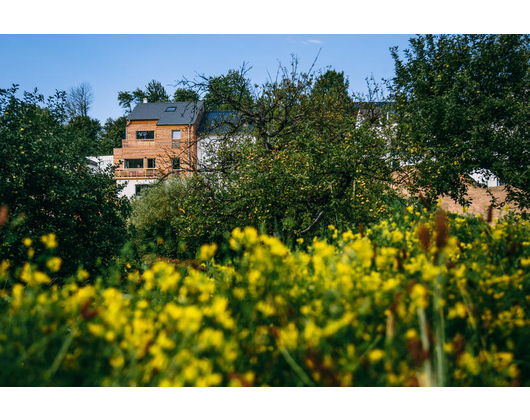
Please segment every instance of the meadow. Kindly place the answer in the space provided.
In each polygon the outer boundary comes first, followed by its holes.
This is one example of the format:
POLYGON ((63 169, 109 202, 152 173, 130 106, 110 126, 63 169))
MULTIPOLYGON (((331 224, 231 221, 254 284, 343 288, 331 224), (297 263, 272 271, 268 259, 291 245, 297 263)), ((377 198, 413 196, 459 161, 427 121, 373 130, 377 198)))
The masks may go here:
POLYGON ((226 243, 204 244, 191 265, 157 259, 139 264, 121 257, 103 274, 94 274, 80 267, 74 276, 61 277, 62 259, 55 254, 61 238, 51 232, 37 241, 27 238, 19 245, 26 250, 27 262, 13 267, 9 260, 0 261, 0 363, 0 385, 5 386, 529 386, 530 382, 530 362, 527 350, 530 340, 528 307, 530 298, 530 223, 505 210, 497 221, 470 214, 451 214, 436 208, 428 210, 418 203, 368 228, 340 231, 330 224, 327 235, 310 241, 299 239, 292 250, 278 239, 248 227, 234 229, 226 243))

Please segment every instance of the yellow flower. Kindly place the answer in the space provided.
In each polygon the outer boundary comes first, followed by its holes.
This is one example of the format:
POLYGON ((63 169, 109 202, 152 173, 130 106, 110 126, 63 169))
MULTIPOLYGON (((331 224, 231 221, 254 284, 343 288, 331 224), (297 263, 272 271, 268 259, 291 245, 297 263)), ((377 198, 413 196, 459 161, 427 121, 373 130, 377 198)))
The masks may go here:
POLYGON ((24 246, 28 247, 29 248, 33 242, 32 239, 28 238, 25 238, 23 241, 24 246))
POLYGON ((410 294, 413 301, 418 306, 423 309, 427 308, 428 304, 427 294, 428 292, 426 287, 420 284, 415 284, 412 289, 411 294, 410 294))
POLYGON ((290 322, 286 328, 281 329, 279 334, 280 344, 289 349, 296 348, 298 342, 298 338, 299 334, 298 330, 293 322, 290 322))
POLYGON ((100 324, 88 323, 88 328, 89 332, 98 337, 102 336, 104 332, 104 327, 100 324))
POLYGON ((79 270, 78 268, 77 276, 76 276, 78 281, 81 282, 89 278, 89 273, 85 270, 80 268, 79 270))
POLYGON ((41 241, 45 246, 47 248, 52 249, 57 247, 58 245, 56 238, 56 235, 53 233, 49 233, 51 234, 41 236, 41 241))
POLYGON ((62 261, 61 258, 57 257, 53 257, 49 259, 46 264, 47 268, 52 272, 56 272, 60 269, 62 261))
POLYGON ((241 288, 237 287, 236 286, 233 290, 233 294, 236 299, 241 300, 244 298, 245 294, 245 290, 241 288))
POLYGON ((10 261, 8 260, 3 260, 0 264, 0 278, 6 275, 10 266, 10 261))
POLYGON ((147 300, 143 299, 144 300, 141 300, 136 303, 136 307, 140 309, 144 309, 148 307, 149 306, 149 302, 147 300))
POLYGON ((19 283, 18 283, 14 285, 12 290, 13 296, 15 299, 19 299, 22 297, 24 290, 24 286, 19 283))
POLYGON ((499 352, 495 354, 495 357, 494 366, 499 370, 503 369, 509 366, 513 359, 513 353, 507 352, 499 352))
POLYGON ((454 307, 449 309, 448 314, 448 319, 453 319, 457 317, 464 318, 466 317, 466 310, 465 305, 461 302, 457 302, 454 307))
POLYGON ((344 242, 347 242, 354 239, 354 234, 350 231, 348 231, 343 233, 342 238, 344 242))
POLYGON ((401 243, 404 237, 403 233, 401 231, 397 230, 391 232, 392 240, 393 242, 397 243, 401 243))
POLYGON ((392 279, 389 279, 383 283, 383 290, 385 291, 389 291, 395 288, 400 284, 399 280, 395 278, 390 278, 392 279))
POLYGON ((110 365, 114 368, 118 368, 124 365, 124 358, 121 356, 115 356, 109 361, 110 365))
POLYGON ((267 302, 261 301, 259 301, 256 305, 256 309, 261 312, 262 312, 265 317, 274 315, 276 311, 274 306, 267 302))
POLYGON ((479 374, 480 372, 480 363, 477 357, 472 356, 470 353, 466 352, 462 354, 458 360, 458 365, 464 368, 470 373, 475 376, 479 374))
POLYGON ((304 332, 304 338, 308 346, 315 347, 319 345, 322 334, 322 329, 316 325, 314 321, 310 320, 305 327, 304 332))
POLYGON ((264 243, 270 246, 270 251, 272 255, 283 257, 289 253, 289 249, 277 238, 265 235, 264 234, 261 238, 264 243))
POLYGON ((520 261, 522 267, 526 267, 530 266, 530 257, 528 258, 522 258, 520 261))
POLYGON ((235 228, 232 232, 232 236, 229 242, 233 250, 238 250, 242 244, 246 247, 250 247, 258 242, 258 233, 256 229, 251 227, 245 227, 243 231, 239 228, 235 228))
POLYGON ((26 283, 30 286, 34 286, 40 284, 45 284, 51 282, 51 280, 46 274, 39 271, 35 271, 34 267, 29 264, 30 263, 25 263, 22 268, 20 275, 20 279, 26 283))
POLYGON ((370 361, 370 362, 375 363, 379 362, 384 356, 384 351, 380 349, 374 349, 368 353, 368 357, 370 361))
POLYGON ((214 255, 218 247, 217 244, 213 243, 211 244, 205 244, 201 246, 200 251, 200 259, 204 261, 210 260, 214 255))
POLYGON ((414 329, 408 329, 405 334, 406 338, 409 339, 413 339, 417 337, 417 331, 414 329))

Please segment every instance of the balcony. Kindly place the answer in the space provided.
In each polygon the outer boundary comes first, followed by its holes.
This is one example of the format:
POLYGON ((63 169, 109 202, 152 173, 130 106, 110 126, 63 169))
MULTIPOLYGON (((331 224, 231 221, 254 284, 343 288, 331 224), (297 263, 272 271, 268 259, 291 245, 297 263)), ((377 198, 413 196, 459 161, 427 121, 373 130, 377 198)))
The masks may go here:
POLYGON ((155 168, 146 169, 142 168, 136 168, 132 169, 115 169, 115 179, 125 179, 146 178, 157 178, 159 174, 159 170, 155 168))

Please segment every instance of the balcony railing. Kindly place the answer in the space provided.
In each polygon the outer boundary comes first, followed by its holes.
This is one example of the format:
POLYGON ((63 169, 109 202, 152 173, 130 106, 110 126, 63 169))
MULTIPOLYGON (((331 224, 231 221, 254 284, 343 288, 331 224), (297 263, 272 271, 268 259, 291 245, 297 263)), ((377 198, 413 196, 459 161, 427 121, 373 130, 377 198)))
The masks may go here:
POLYGON ((115 174, 115 178, 156 178, 159 174, 159 170, 154 168, 146 169, 142 168, 140 169, 116 169, 115 174))

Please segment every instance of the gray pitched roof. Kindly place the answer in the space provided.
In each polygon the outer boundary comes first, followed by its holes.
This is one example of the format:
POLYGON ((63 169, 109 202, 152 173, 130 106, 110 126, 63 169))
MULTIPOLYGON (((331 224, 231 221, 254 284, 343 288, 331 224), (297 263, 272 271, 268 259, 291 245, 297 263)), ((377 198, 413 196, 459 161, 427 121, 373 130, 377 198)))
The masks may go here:
POLYGON ((194 124, 203 105, 203 101, 194 101, 192 102, 187 102, 141 103, 137 104, 127 118, 129 121, 140 120, 158 120, 157 125, 181 125, 194 124), (170 107, 175 107, 176 111, 167 111, 165 110, 170 107))

